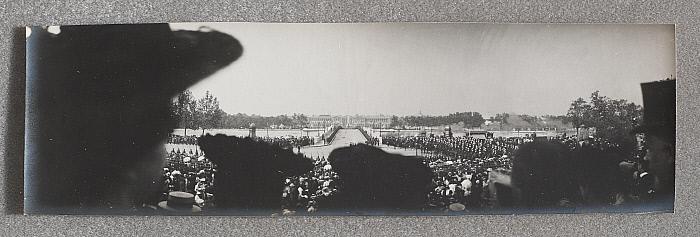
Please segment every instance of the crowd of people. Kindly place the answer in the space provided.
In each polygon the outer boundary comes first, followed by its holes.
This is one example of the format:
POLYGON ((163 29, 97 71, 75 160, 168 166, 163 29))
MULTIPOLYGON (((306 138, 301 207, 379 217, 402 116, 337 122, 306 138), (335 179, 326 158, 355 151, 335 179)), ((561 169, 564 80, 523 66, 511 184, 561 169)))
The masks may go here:
POLYGON ((278 146, 287 149, 297 148, 307 146, 314 145, 315 142, 313 138, 307 136, 297 137, 291 136, 289 137, 256 137, 255 140, 258 141, 262 141, 269 144, 278 146))
MULTIPOLYGON (((314 145, 315 142, 313 138, 306 136, 298 137, 291 136, 287 137, 256 137, 255 139, 259 141, 263 141, 267 143, 279 146, 283 148, 293 148, 314 145)), ((194 135, 184 136, 183 135, 169 134, 167 142, 169 144, 194 145, 198 144, 197 143, 198 136, 194 135)))
POLYGON ((197 141, 197 136, 193 135, 187 136, 173 134, 169 134, 167 142, 169 144, 177 144, 192 145, 196 145, 197 141))
POLYGON ((434 188, 430 193, 430 207, 446 208, 455 203, 462 204, 469 209, 494 207, 498 205, 494 192, 489 187, 489 172, 496 170, 508 172, 513 168, 513 160, 519 148, 536 140, 553 144, 562 144, 566 154, 571 154, 571 159, 560 164, 570 174, 560 174, 571 178, 571 182, 581 186, 585 191, 582 197, 572 198, 583 204, 619 204, 627 200, 639 200, 649 189, 649 181, 641 178, 645 175, 643 143, 639 144, 633 153, 623 149, 617 144, 597 137, 588 137, 581 139, 574 135, 561 134, 548 138, 542 137, 538 139, 534 136, 503 138, 488 138, 433 136, 383 137, 382 143, 389 146, 419 149, 423 151, 424 163, 432 169, 434 174, 433 184, 434 188))
POLYGON ((314 213, 319 207, 323 208, 324 200, 332 197, 338 190, 338 176, 333 170, 326 157, 314 160, 314 169, 307 174, 286 178, 285 187, 282 193, 282 209, 290 211, 293 213, 299 212, 314 213))
MULTIPOLYGON (((184 192, 193 194, 199 206, 212 205, 215 195, 214 177, 217 171, 216 165, 206 158, 203 152, 197 149, 182 150, 173 148, 167 155, 161 179, 161 194, 151 202, 156 203, 167 199, 170 192, 184 192)), ((281 199, 285 207, 298 209, 300 206, 309 207, 316 205, 313 200, 318 196, 328 196, 335 191, 333 184, 333 179, 338 177, 330 169, 326 157, 320 158, 316 160, 314 172, 307 175, 293 177, 289 177, 285 183, 286 187, 281 193, 283 198, 281 199)), ((313 145, 314 141, 309 137, 256 137, 254 141, 260 141, 287 149, 291 149, 301 146, 313 145)), ((171 134, 167 143, 174 144, 197 145, 197 136, 184 136, 171 134)))
POLYGON ((512 155, 518 145, 522 144, 527 141, 526 138, 509 138, 481 139, 467 136, 461 137, 439 136, 411 136, 407 137, 384 137, 381 144, 397 147, 402 147, 418 149, 427 152, 443 154, 456 159, 465 159, 469 160, 477 158, 492 157, 499 157, 505 155, 512 155))
MULTIPOLYGON (((419 149, 423 151, 423 163, 433 171, 433 179, 424 210, 441 210, 453 208, 457 204, 468 210, 474 210, 497 207, 497 203, 490 186, 489 173, 495 170, 510 172, 513 166, 513 159, 519 147, 534 141, 535 137, 489 138, 434 136, 412 136, 408 137, 382 137, 382 144, 397 147, 419 149)), ((169 152, 163 174, 163 190, 161 199, 167 197, 168 192, 179 191, 194 194, 199 205, 204 206, 212 204, 216 191, 214 183, 216 168, 199 150, 173 150, 169 152)), ((314 169, 306 174, 288 177, 280 194, 280 207, 287 213, 313 213, 320 208, 337 193, 342 182, 326 157, 313 157, 314 169)), ((618 145, 599 138, 589 137, 581 140, 574 136, 564 135, 538 139, 558 144, 562 144, 574 154, 577 150, 584 154, 597 155, 616 149, 618 145), (600 151, 600 154, 590 151, 600 151)), ((253 140, 288 149, 293 149, 300 145, 313 145, 313 140, 306 137, 273 138, 258 137, 253 140)), ((380 140, 376 137, 367 141, 368 145, 378 146, 380 140)), ((635 157, 628 159, 631 163, 643 156, 640 151, 635 157)), ((635 166, 634 170, 638 176, 642 171, 635 166)))
POLYGON ((373 146, 377 146, 381 143, 380 142, 379 138, 375 137, 372 137, 366 141, 365 144, 373 146))
POLYGON ((488 207, 492 201, 488 191, 488 172, 497 169, 509 169, 513 166, 511 161, 517 146, 533 140, 528 137, 524 138, 515 137, 509 138, 482 139, 466 136, 461 137, 439 136, 410 136, 408 137, 383 137, 382 143, 389 146, 419 149, 424 151, 424 163, 432 169, 434 174, 433 182, 434 187, 430 194, 430 207, 439 208, 445 208, 454 203, 458 203, 470 208, 477 208, 488 207))
POLYGON ((451 205, 457 203, 463 205, 468 209, 476 209, 483 208, 489 205, 489 199, 488 192, 484 192, 488 187, 488 177, 486 172, 472 173, 462 173, 454 171, 446 171, 442 170, 435 173, 433 181, 434 187, 429 194, 429 207, 439 209, 446 209, 451 205))
POLYGON ((198 150, 194 151, 191 148, 189 151, 177 149, 173 149, 167 154, 165 166, 161 178, 161 195, 155 200, 151 200, 156 203, 168 199, 168 193, 176 191, 190 193, 195 195, 195 199, 199 205, 203 205, 212 199, 215 192, 213 188, 214 178, 216 171, 216 166, 211 162, 205 158, 203 153, 198 150))

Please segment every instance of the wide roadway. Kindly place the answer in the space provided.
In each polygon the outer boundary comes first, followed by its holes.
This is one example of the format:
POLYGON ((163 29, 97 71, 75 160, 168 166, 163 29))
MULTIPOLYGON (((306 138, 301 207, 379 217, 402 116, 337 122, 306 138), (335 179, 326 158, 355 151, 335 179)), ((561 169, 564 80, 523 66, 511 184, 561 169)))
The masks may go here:
MULTIPOLYGON (((326 157, 335 149, 337 148, 350 146, 352 144, 365 143, 366 139, 358 129, 340 129, 337 133, 332 143, 327 145, 317 144, 313 146, 303 147, 301 148, 300 153, 304 154, 307 157, 315 159, 326 157)), ((417 151, 414 149, 408 149, 391 147, 384 145, 380 146, 380 148, 385 151, 391 153, 409 156, 422 155, 421 151, 417 151)), ((294 152, 297 152, 296 148, 294 152)))

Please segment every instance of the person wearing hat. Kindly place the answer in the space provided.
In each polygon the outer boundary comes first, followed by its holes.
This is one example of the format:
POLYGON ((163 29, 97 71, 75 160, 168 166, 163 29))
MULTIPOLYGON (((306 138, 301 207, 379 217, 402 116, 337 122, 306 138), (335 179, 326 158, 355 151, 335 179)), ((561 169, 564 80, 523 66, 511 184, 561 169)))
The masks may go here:
MULTIPOLYGON (((675 136, 676 102, 675 104, 676 90, 675 79, 668 80, 645 83, 641 84, 644 106, 643 123, 630 132, 634 134, 644 133, 644 149, 646 153, 643 159, 648 168, 648 175, 652 175, 653 183, 648 192, 650 194, 646 199, 649 201, 660 201, 666 204, 671 204, 672 209, 675 184, 675 136)), ((642 175, 646 172, 640 172, 642 175)))
POLYGON ((169 193, 167 201, 162 201, 157 204, 162 209, 166 211, 166 213, 174 213, 183 214, 200 212, 202 211, 200 207, 196 205, 195 199, 195 195, 187 192, 174 191, 169 193))
POLYGON ((25 185, 25 213, 88 214, 116 214, 127 213, 140 206, 155 192, 159 192, 158 183, 167 152, 164 146, 175 124, 170 108, 172 98, 196 83, 230 64, 242 55, 243 47, 233 36, 217 31, 173 31, 168 24, 143 24, 139 25, 106 25, 60 26, 60 33, 53 33, 42 27, 30 27, 30 33, 27 37, 27 122, 27 142, 32 148, 26 158, 25 185))

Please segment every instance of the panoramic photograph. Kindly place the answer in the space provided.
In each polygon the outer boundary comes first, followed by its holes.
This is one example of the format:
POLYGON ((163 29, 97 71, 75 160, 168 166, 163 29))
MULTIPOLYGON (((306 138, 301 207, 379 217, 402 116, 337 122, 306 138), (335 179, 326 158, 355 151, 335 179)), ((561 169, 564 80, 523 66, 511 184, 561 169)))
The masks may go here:
POLYGON ((676 105, 675 27, 671 24, 508 24, 470 23, 232 23, 219 22, 119 25, 27 26, 27 87, 25 165, 25 214, 132 215, 224 215, 247 216, 566 214, 585 213, 674 213, 676 105))

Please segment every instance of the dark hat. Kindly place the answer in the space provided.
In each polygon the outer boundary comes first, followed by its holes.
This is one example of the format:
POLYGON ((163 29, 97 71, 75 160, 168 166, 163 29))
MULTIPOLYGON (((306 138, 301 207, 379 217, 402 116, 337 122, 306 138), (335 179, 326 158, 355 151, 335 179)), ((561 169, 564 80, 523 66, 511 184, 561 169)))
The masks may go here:
POLYGON ((665 136, 675 136, 676 114, 676 81, 675 80, 668 80, 645 83, 641 84, 643 96, 644 109, 642 125, 639 126, 632 130, 631 133, 644 133, 665 136))
POLYGON ((167 201, 162 201, 158 203, 159 207, 169 211, 186 213, 187 212, 200 212, 201 208, 195 204, 195 197, 193 194, 179 191, 175 191, 169 193, 167 201))

